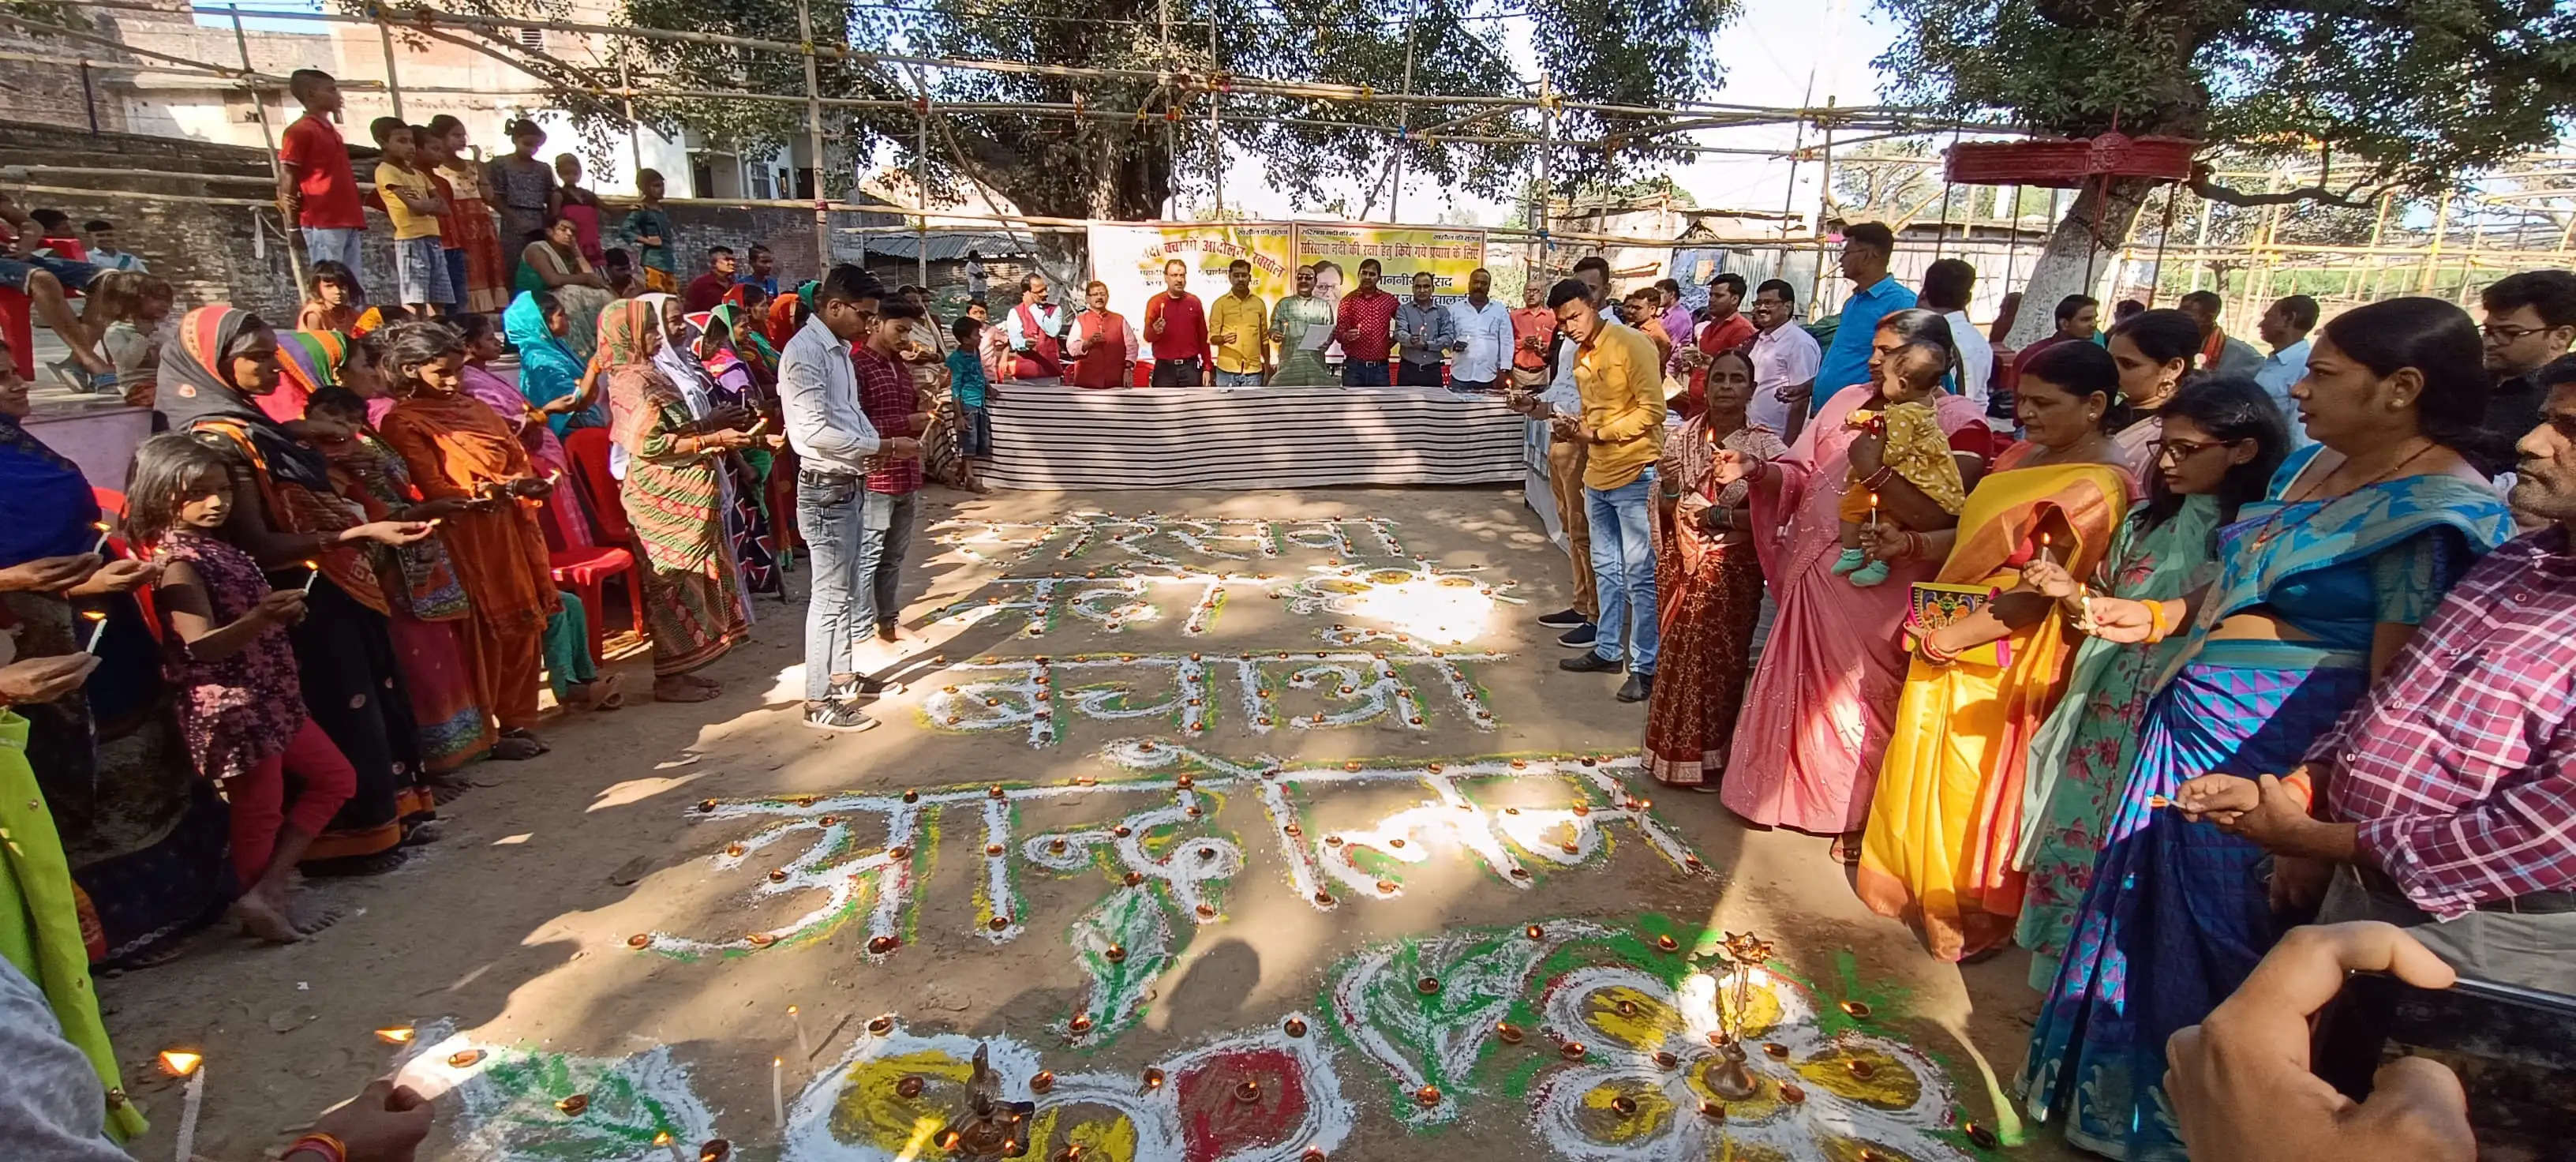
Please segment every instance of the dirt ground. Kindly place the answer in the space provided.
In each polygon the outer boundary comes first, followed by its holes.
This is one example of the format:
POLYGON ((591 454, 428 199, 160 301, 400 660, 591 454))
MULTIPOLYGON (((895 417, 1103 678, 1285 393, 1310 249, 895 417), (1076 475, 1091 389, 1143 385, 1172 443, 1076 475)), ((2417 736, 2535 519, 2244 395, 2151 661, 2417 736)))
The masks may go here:
POLYGON ((1564 565, 1513 489, 1240 494, 926 495, 907 582, 905 692, 874 705, 879 730, 828 736, 797 724, 802 604, 759 603, 755 639, 706 671, 727 686, 719 701, 558 719, 543 758, 473 767, 481 787, 444 810, 444 836, 390 876, 312 886, 349 915, 311 943, 278 949, 211 934, 175 963, 101 982, 128 1081, 156 1126, 134 1153, 169 1158, 182 1096, 151 1062, 164 1047, 202 1050, 208 1073, 197 1155, 254 1159, 371 1076, 392 1070, 440 1099, 440 1125, 423 1159, 688 1160, 710 1138, 753 1160, 937 1156, 982 1044, 1003 1097, 1037 1104, 1009 1134, 1041 1157, 1223 1159, 1487 1157, 1921 1159, 2066 1154, 1997 1103, 2020 1063, 2035 998, 2018 952, 1963 969, 1931 961, 1904 927, 1860 908, 1820 837, 1745 829, 1710 796, 1654 787, 1633 765, 1644 711, 1612 700, 1617 677, 1567 674, 1537 614, 1566 605, 1564 565), (1727 931, 1770 941, 1766 968, 1728 975, 1727 931), (1709 1036, 1741 1033, 1750 1094, 1709 1036))

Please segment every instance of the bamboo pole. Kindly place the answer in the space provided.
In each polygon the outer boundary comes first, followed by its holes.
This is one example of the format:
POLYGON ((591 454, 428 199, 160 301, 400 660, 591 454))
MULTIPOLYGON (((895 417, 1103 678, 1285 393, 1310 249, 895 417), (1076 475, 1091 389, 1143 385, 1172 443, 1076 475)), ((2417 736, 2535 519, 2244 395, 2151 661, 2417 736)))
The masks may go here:
MULTIPOLYGON (((1410 103, 1400 106, 1397 138, 1393 150, 1388 221, 1392 224, 1400 221, 1399 210, 1405 154, 1410 141, 1410 103)), ((1405 63, 1402 78, 1402 95, 1410 97, 1415 69, 1419 0, 1413 0, 1408 9, 1405 38, 1405 63)))
MULTIPOLYGON (((256 117, 261 129, 273 181, 280 185, 284 184, 285 172, 278 154, 276 135, 266 113, 265 100, 257 89, 250 92, 256 117)), ((305 282, 303 263, 298 250, 297 223, 290 218, 281 202, 278 207, 282 224, 282 243, 288 258, 291 276, 300 292, 305 282)), ((245 78, 255 73, 240 12, 237 6, 227 6, 245 78)))
POLYGON ((824 137, 820 89, 808 0, 798 0, 799 31, 804 80, 807 92, 807 122, 811 157, 813 225, 817 268, 828 271, 832 263, 827 188, 824 179, 824 137))
MULTIPOLYGON (((1835 103, 1835 95, 1829 94, 1826 106, 1828 116, 1820 120, 1822 139, 1819 202, 1818 214, 1810 232, 1821 238, 1830 213, 1832 170, 1832 153, 1835 122, 1830 115, 1835 103)), ((1809 303, 1810 319, 1819 318, 1824 305, 1822 301, 1825 287, 1824 264, 1820 258, 1815 268, 1809 303)))
MULTIPOLYGON (((1222 93, 1212 87, 1210 93, 1210 145, 1212 192, 1215 220, 1224 220, 1224 174, 1225 162, 1222 135, 1222 93)), ((1209 53, 1211 74, 1224 72, 1224 67, 1220 52, 1217 0, 1209 0, 1209 53)))
POLYGON ((643 169, 640 146, 641 127, 635 112, 631 74, 628 62, 621 56, 619 67, 624 112, 629 125, 631 179, 641 194, 641 174, 643 169))
POLYGON ((391 106, 391 114, 395 119, 405 121, 402 91, 398 79, 397 56, 388 26, 379 20, 376 25, 379 34, 386 75, 385 82, 391 106))
POLYGON ((2424 294, 2430 291, 2439 261, 2454 194, 2446 189, 2441 196, 2436 219, 2425 255, 2425 261, 2418 280, 2417 294, 2424 294))

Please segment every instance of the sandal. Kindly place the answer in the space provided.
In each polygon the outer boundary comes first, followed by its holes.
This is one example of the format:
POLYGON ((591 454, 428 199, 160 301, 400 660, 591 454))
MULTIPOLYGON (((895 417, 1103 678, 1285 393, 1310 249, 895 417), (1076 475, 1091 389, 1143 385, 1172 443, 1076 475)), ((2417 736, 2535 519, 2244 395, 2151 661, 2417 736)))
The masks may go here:
POLYGON ((525 761, 547 753, 547 749, 543 744, 521 732, 504 733, 492 746, 489 757, 501 761, 525 761))
POLYGON ((565 704, 571 708, 593 712, 606 712, 620 709, 625 704, 621 687, 622 675, 608 675, 574 687, 590 689, 588 697, 577 701, 568 699, 565 704))
POLYGON ((1857 867, 1861 861, 1861 845, 1859 840, 1839 835, 1834 837, 1829 847, 1829 856, 1845 867, 1857 867))

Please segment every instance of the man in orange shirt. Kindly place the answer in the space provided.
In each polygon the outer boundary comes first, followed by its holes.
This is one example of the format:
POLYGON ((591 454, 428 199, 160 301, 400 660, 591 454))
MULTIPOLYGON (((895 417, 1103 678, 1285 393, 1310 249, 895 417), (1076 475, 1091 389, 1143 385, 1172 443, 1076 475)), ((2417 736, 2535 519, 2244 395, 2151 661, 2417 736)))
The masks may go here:
POLYGON ((1552 377, 1549 348, 1556 331, 1555 313, 1544 304, 1546 287, 1534 271, 1524 287, 1524 307, 1511 313, 1515 344, 1511 373, 1513 386, 1525 391, 1545 390, 1552 377))
POLYGON ((1202 301, 1186 291, 1188 264, 1177 258, 1168 260, 1164 267, 1166 293, 1150 298, 1145 313, 1144 334, 1154 358, 1150 387, 1212 386, 1213 380, 1206 312, 1202 301))

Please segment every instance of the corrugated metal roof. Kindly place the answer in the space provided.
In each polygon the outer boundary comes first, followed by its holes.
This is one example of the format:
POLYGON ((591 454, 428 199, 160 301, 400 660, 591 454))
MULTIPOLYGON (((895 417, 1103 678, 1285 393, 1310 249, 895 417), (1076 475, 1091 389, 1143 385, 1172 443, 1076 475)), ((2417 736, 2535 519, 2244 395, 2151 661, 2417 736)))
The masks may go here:
MULTIPOLYGON (((929 259, 933 261, 962 260, 969 249, 975 249, 986 259, 1013 259, 1031 256, 1030 246, 1006 233, 966 231, 932 231, 918 241, 926 244, 929 259)), ((913 234, 870 233, 865 235, 850 235, 836 241, 836 249, 853 248, 862 240, 869 255, 911 259, 917 258, 917 236, 913 234)))

